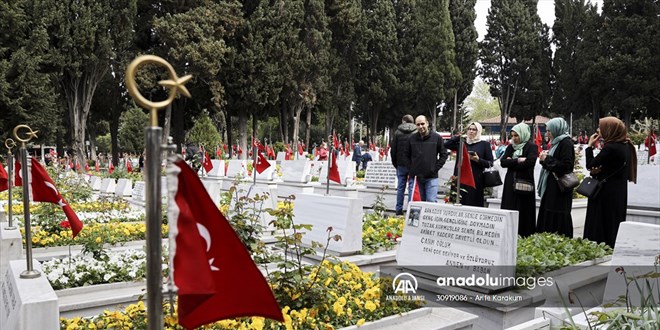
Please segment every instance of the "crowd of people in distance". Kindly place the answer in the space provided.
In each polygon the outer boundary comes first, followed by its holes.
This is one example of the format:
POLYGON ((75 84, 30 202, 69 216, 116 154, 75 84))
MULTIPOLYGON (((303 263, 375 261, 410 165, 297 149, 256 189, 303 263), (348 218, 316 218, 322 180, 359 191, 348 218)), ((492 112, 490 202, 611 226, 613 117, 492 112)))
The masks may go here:
MULTIPOLYGON (((637 182, 637 158, 636 148, 630 140, 624 123, 616 117, 601 117, 597 131, 590 135, 583 131, 576 136, 569 135, 569 126, 565 119, 557 117, 547 121, 544 139, 540 140, 540 132, 534 134, 527 123, 516 124, 510 131, 510 141, 488 140, 481 139, 482 127, 478 122, 469 123, 464 132, 457 133, 445 141, 428 127, 428 119, 422 115, 414 118, 410 115, 404 115, 391 140, 391 159, 397 173, 397 196, 395 208, 396 215, 402 215, 406 188, 411 202, 414 181, 418 186, 422 201, 437 202, 438 172, 444 165, 448 156, 448 150, 457 151, 463 143, 468 151, 470 166, 474 179, 474 186, 461 186, 460 201, 462 205, 484 207, 484 171, 493 166, 496 160, 506 171, 502 188, 501 208, 519 212, 518 234, 523 237, 539 232, 552 232, 573 238, 573 220, 571 215, 573 194, 573 189, 561 189, 558 178, 573 172, 576 161, 576 150, 585 151, 586 167, 592 177, 601 181, 601 191, 594 197, 589 198, 585 222, 584 238, 614 247, 619 224, 626 220, 628 181, 637 182), (537 163, 542 167, 539 179, 535 183, 534 170, 537 163), (538 216, 536 212, 537 196, 541 199, 538 216)), ((655 154, 657 138, 652 128, 645 143, 651 157, 655 154)), ((454 175, 461 165, 455 164, 454 175)))

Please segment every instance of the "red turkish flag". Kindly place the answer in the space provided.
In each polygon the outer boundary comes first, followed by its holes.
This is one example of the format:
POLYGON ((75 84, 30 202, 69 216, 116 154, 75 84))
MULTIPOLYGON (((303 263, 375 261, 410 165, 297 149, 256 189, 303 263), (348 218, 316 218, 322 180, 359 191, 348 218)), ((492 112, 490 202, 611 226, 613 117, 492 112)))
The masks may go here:
POLYGON ((96 160, 95 163, 95 170, 96 172, 100 172, 100 169, 99 160, 96 160))
POLYGON ((286 145, 285 156, 285 160, 291 160, 293 152, 289 144, 286 145))
POLYGON ((110 160, 109 165, 109 174, 112 174, 114 171, 114 166, 112 162, 112 160, 110 160))
POLYGON ((417 177, 415 177, 414 176, 412 201, 422 201, 418 183, 417 181, 417 177))
POLYGON ((536 130, 535 143, 537 146, 538 153, 540 154, 542 150, 542 145, 543 139, 539 129, 538 126, 536 130))
POLYGON ((9 179, 8 174, 5 169, 1 162, 0 163, 0 191, 8 190, 9 184, 9 179))
POLYGON ((175 243, 171 249, 174 282, 178 288, 178 320, 180 325, 187 329, 191 329, 223 319, 251 316, 261 316, 284 322, 281 310, 266 281, 243 244, 226 219, 211 199, 200 180, 189 166, 181 158, 168 168, 169 186, 177 187, 176 191, 170 198, 168 213, 170 217, 170 240, 175 243))
POLYGON ((132 162, 129 160, 127 160, 126 163, 126 168, 128 173, 131 173, 132 171, 132 162))
POLYGON ((84 171, 89 172, 89 166, 86 162, 85 169, 86 170, 84 171))
POLYGON ((22 180, 21 165, 17 158, 16 160, 15 158, 14 171, 14 186, 22 186, 22 180))
POLYGON ((255 169, 260 174, 271 166, 267 159, 263 154, 264 153, 259 152, 257 157, 255 169))
POLYGON ((221 150, 219 146, 217 146, 216 149, 216 156, 218 159, 221 158, 222 152, 221 154, 221 150))
POLYGON ((335 153, 332 152, 330 153, 331 157, 331 165, 329 169, 329 173, 328 176, 329 180, 336 182, 340 184, 341 184, 341 178, 339 172, 338 166, 336 160, 337 157, 335 153))
POLYGON ((211 171, 213 169, 213 165, 208 154, 208 152, 204 152, 203 166, 205 170, 207 173, 211 171))
POLYGON ((83 225, 71 207, 63 198, 55 186, 52 180, 48 175, 46 171, 36 159, 32 157, 31 162, 32 183, 31 184, 33 199, 36 202, 48 202, 59 205, 63 210, 68 220, 72 230, 72 236, 75 238, 82 229, 83 225))
POLYGON ((302 157, 303 153, 303 148, 302 144, 299 144, 298 147, 298 151, 299 155, 301 155, 302 157))
POLYGON ((80 170, 80 164, 77 160, 76 162, 75 169, 78 173, 80 170))
POLYGON ((339 149, 340 144, 337 138, 336 133, 333 133, 333 145, 335 149, 339 149))
POLYGON ((460 181, 461 185, 469 186, 473 188, 477 188, 475 183, 474 178, 471 167, 469 155, 465 144, 463 144, 463 151, 461 169, 461 179, 460 181))

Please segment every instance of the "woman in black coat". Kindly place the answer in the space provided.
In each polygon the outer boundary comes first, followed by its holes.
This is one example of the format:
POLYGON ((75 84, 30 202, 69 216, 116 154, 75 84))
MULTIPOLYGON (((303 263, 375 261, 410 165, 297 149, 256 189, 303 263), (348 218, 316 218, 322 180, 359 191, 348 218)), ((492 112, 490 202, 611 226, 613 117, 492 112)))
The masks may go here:
POLYGON ((536 208, 535 210, 535 196, 534 189, 530 192, 519 192, 514 190, 514 179, 521 179, 530 182, 534 187, 534 169, 538 155, 537 146, 530 142, 531 133, 528 124, 521 123, 512 127, 511 134, 513 141, 507 148, 501 159, 501 166, 507 170, 503 186, 502 200, 501 209, 515 210, 519 211, 519 219, 518 232, 523 238, 535 233, 536 208))
POLYGON ((599 193, 595 197, 589 198, 588 203, 585 223, 584 238, 598 242, 603 242, 614 248, 620 222, 626 221, 627 205, 627 181, 636 182, 637 170, 637 160, 635 147, 628 138, 625 126, 618 118, 611 117, 600 118, 598 131, 589 137, 588 146, 585 150, 587 169, 591 170, 591 175, 602 182, 599 193), (604 139, 604 146, 598 155, 594 158, 593 147, 600 136, 604 139))
MULTIPOLYGON (((483 174, 485 168, 492 166, 493 162, 493 156, 491 147, 489 143, 481 140, 481 135, 482 127, 477 121, 469 124, 467 129, 466 148, 469 154, 471 168, 475 183, 475 188, 461 185, 461 205, 484 207, 484 183, 483 174)), ((445 147, 451 150, 458 151, 460 146, 460 136, 453 137, 445 143, 445 147)), ((458 162, 454 171, 454 175, 457 175, 458 162)))
POLYGON ((538 194, 541 198, 540 206, 537 223, 537 232, 544 232, 557 233, 565 236, 571 238, 573 237, 573 226, 571 214, 572 206, 572 189, 562 192, 559 188, 557 178, 572 172, 574 167, 575 158, 575 154, 573 142, 568 132, 569 126, 563 118, 554 118, 546 123, 548 137, 551 141, 551 150, 541 152, 539 159, 543 168, 541 172, 537 189, 538 194))

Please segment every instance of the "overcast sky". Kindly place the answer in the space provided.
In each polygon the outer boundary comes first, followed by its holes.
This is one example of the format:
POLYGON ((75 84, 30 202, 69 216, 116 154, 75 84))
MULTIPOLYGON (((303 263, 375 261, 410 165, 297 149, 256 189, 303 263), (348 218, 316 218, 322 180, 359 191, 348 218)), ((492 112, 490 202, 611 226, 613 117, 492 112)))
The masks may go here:
MULTIPOLYGON (((475 21, 475 25, 479 36, 477 40, 482 40, 487 32, 486 21, 491 0, 478 0, 475 7, 477 16, 475 21)), ((542 22, 552 27, 555 18, 554 13, 554 0, 538 0, 538 13, 542 22)), ((601 8, 603 0, 590 0, 591 3, 597 3, 599 8, 601 8)))

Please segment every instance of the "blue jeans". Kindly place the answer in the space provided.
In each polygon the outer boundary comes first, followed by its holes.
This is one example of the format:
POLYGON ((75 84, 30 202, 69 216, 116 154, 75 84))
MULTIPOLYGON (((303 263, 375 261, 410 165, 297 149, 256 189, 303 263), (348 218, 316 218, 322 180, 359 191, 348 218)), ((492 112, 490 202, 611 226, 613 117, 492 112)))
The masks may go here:
MULTIPOLYGON (((403 204, 406 187, 406 182, 408 178, 408 173, 409 171, 407 167, 399 166, 397 168, 397 194, 396 205, 395 210, 396 212, 403 211, 403 204)), ((409 195, 407 200, 410 201, 412 194, 412 189, 413 181, 408 181, 408 191, 409 195)))
MULTIPOLYGON (((419 187, 420 195, 422 201, 433 202, 437 202, 437 196, 438 190, 439 178, 434 178, 420 179, 418 178, 417 182, 419 187)), ((409 182, 412 184, 414 182, 414 178, 410 178, 409 182)), ((414 194, 411 191, 410 195, 414 194)))

